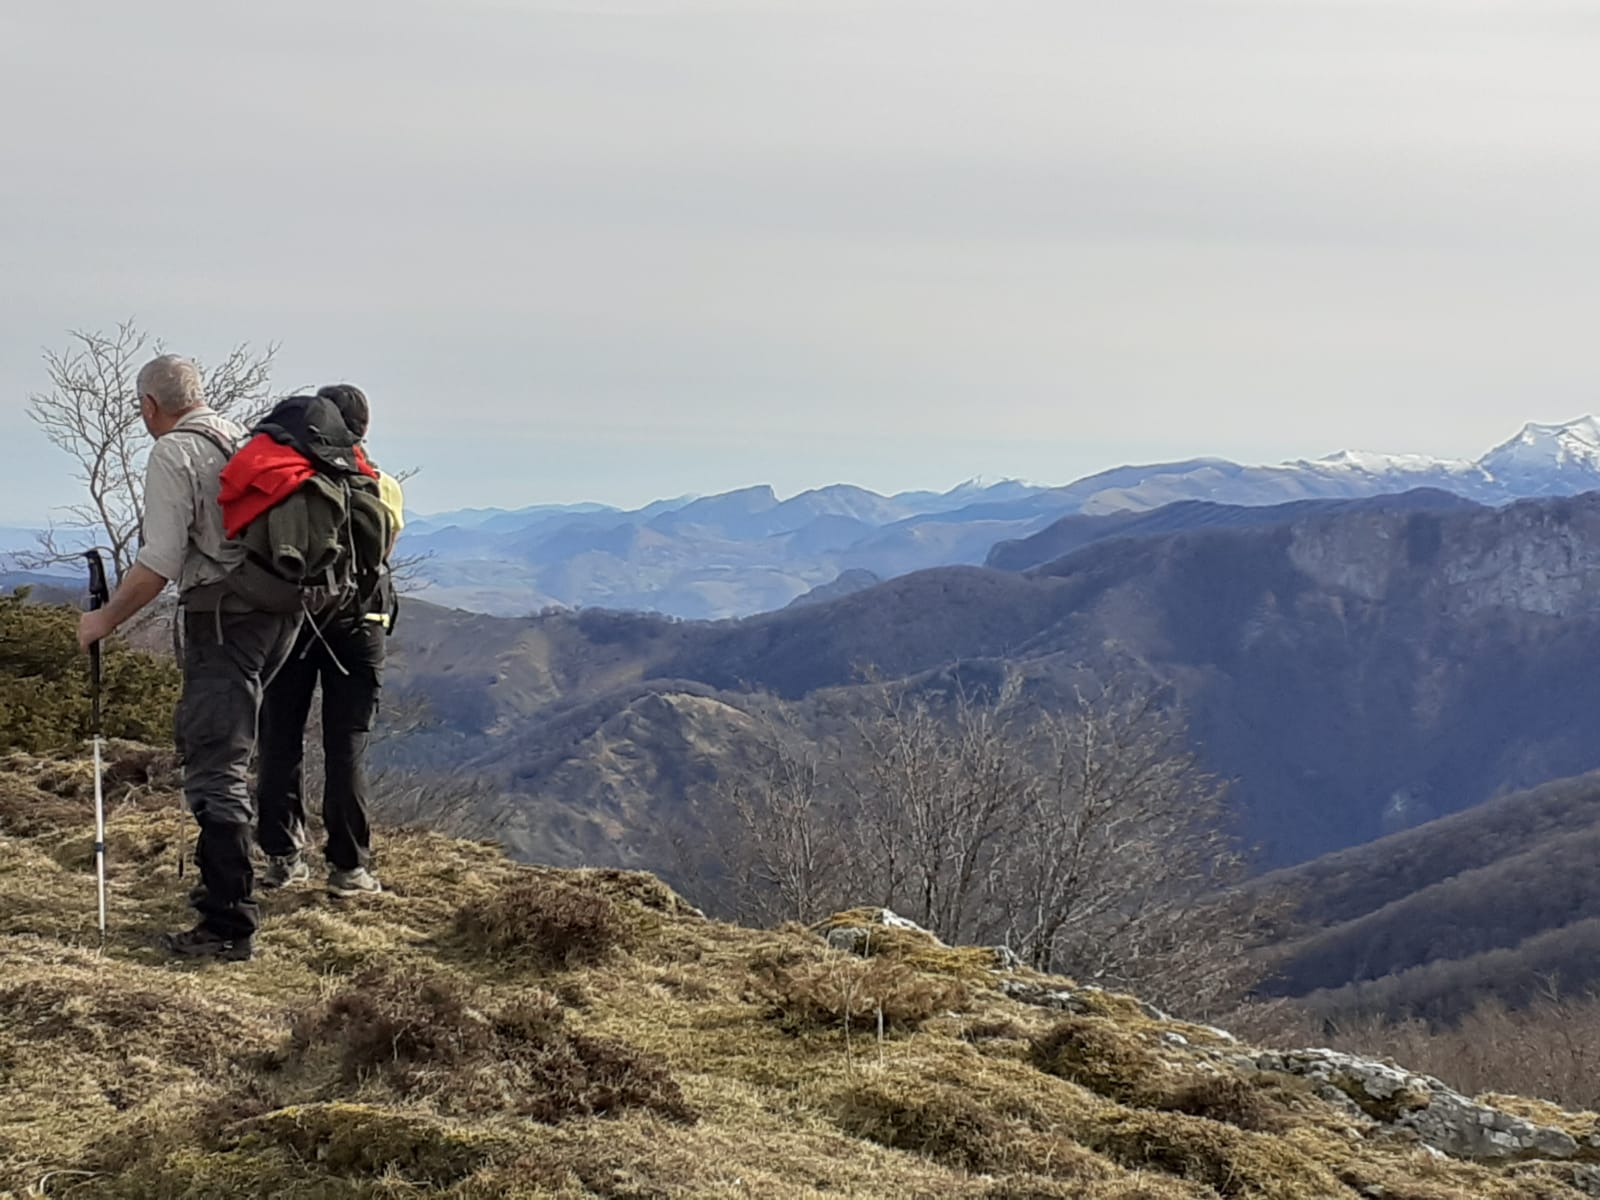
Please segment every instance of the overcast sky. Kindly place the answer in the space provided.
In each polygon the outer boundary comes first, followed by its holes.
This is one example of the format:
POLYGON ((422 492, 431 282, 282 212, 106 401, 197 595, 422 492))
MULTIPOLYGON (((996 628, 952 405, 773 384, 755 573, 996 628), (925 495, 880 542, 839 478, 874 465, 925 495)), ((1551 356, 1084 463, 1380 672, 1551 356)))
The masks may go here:
POLYGON ((5 0, 0 28, 0 521, 32 522, 73 495, 65 467, 24 418, 26 395, 43 384, 40 349, 131 315, 178 350, 213 358, 237 340, 281 342, 276 381, 286 387, 348 377, 374 398, 373 446, 385 464, 423 466, 409 497, 416 509, 588 499, 624 503, 771 481, 782 493, 842 480, 882 489, 950 485, 977 472, 1059 482, 1120 462, 1213 454, 1266 462, 1354 447, 1474 457, 1530 420, 1564 420, 1600 407, 1600 4, 1535 0, 568 0, 5 0))

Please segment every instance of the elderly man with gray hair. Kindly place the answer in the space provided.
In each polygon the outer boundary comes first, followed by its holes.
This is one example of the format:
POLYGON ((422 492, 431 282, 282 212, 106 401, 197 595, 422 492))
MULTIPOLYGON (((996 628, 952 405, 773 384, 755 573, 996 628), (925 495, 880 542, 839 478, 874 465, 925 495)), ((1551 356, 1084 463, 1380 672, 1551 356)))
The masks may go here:
POLYGON ((174 724, 184 775, 184 793, 200 829, 195 855, 201 881, 190 897, 200 917, 195 928, 166 936, 167 947, 179 956, 248 960, 259 921, 250 856, 253 812, 247 779, 263 692, 294 644, 302 617, 252 609, 225 584, 245 551, 227 539, 218 500, 219 474, 245 435, 242 427, 206 406, 201 375, 192 360, 165 354, 144 365, 137 378, 138 404, 147 431, 156 439, 146 466, 141 550, 107 606, 80 617, 79 642, 87 650, 154 600, 171 580, 177 582, 184 623, 183 689, 174 724))

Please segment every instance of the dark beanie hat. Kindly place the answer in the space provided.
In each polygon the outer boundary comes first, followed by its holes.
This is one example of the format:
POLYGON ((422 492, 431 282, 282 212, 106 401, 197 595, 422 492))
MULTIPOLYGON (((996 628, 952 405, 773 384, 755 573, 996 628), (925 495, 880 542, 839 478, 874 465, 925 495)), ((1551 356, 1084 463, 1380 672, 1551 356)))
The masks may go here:
POLYGON ((334 403, 339 410, 348 429, 359 440, 365 437, 370 421, 370 410, 368 401, 363 391, 353 384, 340 383, 319 388, 317 395, 334 403))

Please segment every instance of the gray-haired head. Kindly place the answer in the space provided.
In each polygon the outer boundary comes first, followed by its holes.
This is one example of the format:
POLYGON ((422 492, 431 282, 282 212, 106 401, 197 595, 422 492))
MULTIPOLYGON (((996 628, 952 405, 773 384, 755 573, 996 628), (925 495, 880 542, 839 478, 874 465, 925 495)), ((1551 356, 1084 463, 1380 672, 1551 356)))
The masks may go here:
POLYGON ((140 401, 149 396, 160 411, 169 416, 181 415, 205 403, 203 380, 199 370, 192 360, 178 355, 167 354, 158 357, 145 364, 139 371, 136 385, 140 401))

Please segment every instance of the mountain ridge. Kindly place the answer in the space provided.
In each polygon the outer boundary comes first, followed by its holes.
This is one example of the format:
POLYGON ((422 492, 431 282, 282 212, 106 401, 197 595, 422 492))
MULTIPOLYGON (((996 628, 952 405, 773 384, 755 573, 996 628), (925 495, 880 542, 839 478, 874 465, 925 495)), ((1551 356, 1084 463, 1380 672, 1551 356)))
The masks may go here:
POLYGON ((539 504, 516 510, 489 507, 411 514, 416 520, 435 526, 451 523, 467 526, 498 516, 539 515, 558 512, 631 514, 679 509, 699 501, 754 493, 770 495, 774 505, 845 491, 927 513, 965 506, 980 497, 990 501, 1018 499, 1039 493, 1123 487, 1130 475, 1137 480, 1153 475, 1212 469, 1227 471, 1313 469, 1321 471, 1344 470, 1369 475, 1390 472, 1401 475, 1439 471, 1467 476, 1477 470, 1487 478, 1532 466, 1561 467, 1575 465, 1600 468, 1600 419, 1588 413, 1565 423, 1526 422, 1518 433, 1475 459, 1451 459, 1420 453, 1395 453, 1348 448, 1314 458, 1287 459, 1275 464, 1244 464, 1215 455, 1105 468, 1063 485, 1042 485, 1016 478, 989 479, 977 475, 945 491, 915 490, 887 493, 845 482, 810 487, 783 498, 769 484, 756 484, 713 495, 689 494, 632 510, 596 502, 539 504))
POLYGON ((1149 511, 1184 500, 1257 507, 1298 500, 1351 499, 1430 488, 1496 506, 1529 496, 1573 494, 1600 487, 1600 422, 1586 416, 1561 425, 1530 424, 1474 461, 1354 451, 1266 466, 1248 466, 1213 457, 1110 468, 1061 486, 973 479, 942 493, 908 492, 886 495, 846 483, 808 489, 785 499, 767 484, 625 512, 543 513, 506 537, 483 537, 485 526, 501 531, 505 516, 478 523, 475 537, 430 524, 406 540, 407 549, 435 556, 423 569, 441 599, 507 615, 553 605, 637 608, 693 618, 735 617, 779 609, 852 571, 885 578, 931 567, 985 563, 998 544, 1035 535, 1062 518, 1149 511), (615 533, 622 528, 648 528, 667 540, 638 543, 615 533))
MULTIPOLYGON (((511 511, 489 508, 413 515, 400 543, 413 577, 439 603, 516 616, 554 606, 635 609, 694 619, 721 619, 777 610, 853 571, 887 578, 933 567, 984 564, 998 545, 1032 537, 1063 518, 1148 512, 1182 500, 1259 507, 1300 500, 1350 499, 1432 488, 1491 506, 1530 496, 1575 494, 1600 487, 1600 421, 1587 416, 1562 424, 1527 423, 1517 434, 1472 461, 1354 451, 1266 466, 1248 466, 1213 457, 1113 467, 1060 486, 974 478, 943 492, 910 491, 887 495, 842 482, 783 496, 764 483, 713 495, 685 495, 626 510, 594 503, 534 505, 511 511)), ((14 569, 32 531, 0 529, 0 574, 14 569)))
MULTIPOLYGON (((680 713, 698 722, 737 723, 768 695, 817 736, 870 693, 864 670, 897 688, 990 688, 1011 672, 1040 704, 1066 704, 1089 672, 1147 682, 1184 708, 1207 767, 1234 782, 1248 840, 1264 845, 1268 866, 1306 860, 1544 780, 1600 767, 1590 730, 1599 717, 1587 679, 1600 672, 1600 495, 1525 501, 1497 509, 1427 492, 1385 500, 1310 502, 1245 513, 1266 523, 1170 529, 1140 537, 1105 537, 1024 572, 960 565, 903 575, 835 598, 732 621, 698 622, 586 609, 512 620, 416 605, 395 636, 393 686, 438 700, 455 725, 412 752, 471 761, 516 783, 509 793, 537 835, 542 808, 559 789, 532 761, 555 763, 570 739, 596 738, 602 764, 575 793, 629 809, 632 833, 519 843, 518 852, 562 861, 605 852, 636 865, 650 861, 648 822, 665 812, 693 812, 703 771, 728 761, 716 749, 685 759, 666 713, 634 710, 643 724, 597 730, 643 693, 710 697, 722 708, 680 713), (589 715, 559 738, 553 732, 579 706, 589 715)), ((1150 522, 1209 512, 1191 505, 1150 522)))
POLYGON ((1272 976, 1261 990, 1270 995, 1291 997, 1330 1017, 1363 1013, 1451 1022, 1484 1001, 1519 1007, 1555 988, 1565 995, 1581 995, 1600 982, 1600 884, 1588 868, 1600 850, 1600 770, 1489 798, 1480 805, 1256 879, 1251 889, 1295 896, 1299 927, 1274 949, 1272 976))

